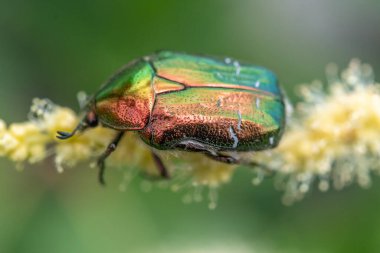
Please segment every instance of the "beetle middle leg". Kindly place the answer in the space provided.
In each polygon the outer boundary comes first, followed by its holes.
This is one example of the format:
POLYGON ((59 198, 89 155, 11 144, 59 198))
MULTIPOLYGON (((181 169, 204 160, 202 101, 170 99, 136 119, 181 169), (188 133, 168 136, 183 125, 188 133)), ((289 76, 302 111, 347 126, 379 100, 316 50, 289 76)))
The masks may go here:
POLYGON ((168 171, 161 159, 153 150, 152 152, 152 156, 157 168, 158 169, 160 174, 162 178, 166 178, 166 179, 170 178, 169 172, 168 171))
POLYGON ((105 185, 104 175, 105 169, 105 160, 116 150, 117 146, 125 133, 124 131, 120 132, 119 132, 109 145, 108 145, 106 150, 104 151, 102 155, 100 155, 97 161, 97 164, 99 168, 99 172, 98 177, 100 184, 105 185))

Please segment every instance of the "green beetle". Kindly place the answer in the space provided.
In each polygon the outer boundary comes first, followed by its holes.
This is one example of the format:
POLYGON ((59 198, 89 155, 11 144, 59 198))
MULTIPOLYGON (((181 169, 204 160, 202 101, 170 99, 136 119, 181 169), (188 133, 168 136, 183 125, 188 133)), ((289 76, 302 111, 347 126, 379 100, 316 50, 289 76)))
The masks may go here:
POLYGON ((89 102, 86 116, 72 133, 58 132, 58 138, 63 139, 69 138, 77 132, 89 127, 95 127, 99 122, 104 126, 117 130, 118 134, 98 161, 100 169, 99 176, 100 183, 104 184, 104 161, 115 149, 123 135, 127 131, 137 131, 143 141, 152 147, 152 155, 162 176, 169 177, 168 173, 159 157, 153 150, 178 150, 200 152, 213 159, 228 163, 240 163, 240 160, 232 155, 233 152, 256 151, 272 148, 278 144, 284 129, 285 121, 285 111, 282 93, 275 75, 270 71, 264 68, 249 64, 243 64, 230 58, 220 59, 166 51, 162 51, 146 57, 132 61, 110 79, 100 89, 89 102))

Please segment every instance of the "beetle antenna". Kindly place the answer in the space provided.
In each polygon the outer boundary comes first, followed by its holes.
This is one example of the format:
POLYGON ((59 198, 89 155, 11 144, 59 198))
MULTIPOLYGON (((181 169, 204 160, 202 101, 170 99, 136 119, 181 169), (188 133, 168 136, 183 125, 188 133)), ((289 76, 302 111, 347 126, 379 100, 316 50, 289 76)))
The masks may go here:
POLYGON ((69 138, 73 136, 74 136, 78 129, 77 128, 75 129, 70 133, 69 132, 57 131, 57 136, 55 136, 59 139, 64 140, 69 138))
POLYGON ((78 131, 81 131, 85 129, 89 125, 85 122, 86 116, 85 118, 81 120, 81 121, 75 128, 72 132, 57 131, 57 138, 63 140, 70 138, 75 135, 78 131))
POLYGON ((62 140, 68 139, 69 138, 75 135, 77 131, 82 129, 82 124, 80 124, 70 133, 71 132, 57 131, 57 135, 56 137, 62 140))

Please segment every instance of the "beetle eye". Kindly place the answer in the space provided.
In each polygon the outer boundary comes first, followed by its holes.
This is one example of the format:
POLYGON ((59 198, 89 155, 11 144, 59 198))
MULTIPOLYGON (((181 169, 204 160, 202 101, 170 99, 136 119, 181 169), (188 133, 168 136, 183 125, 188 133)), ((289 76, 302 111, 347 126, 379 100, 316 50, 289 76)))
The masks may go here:
POLYGON ((89 127, 96 127, 98 124, 98 119, 96 114, 95 113, 91 111, 92 112, 89 112, 86 118, 86 122, 89 127))

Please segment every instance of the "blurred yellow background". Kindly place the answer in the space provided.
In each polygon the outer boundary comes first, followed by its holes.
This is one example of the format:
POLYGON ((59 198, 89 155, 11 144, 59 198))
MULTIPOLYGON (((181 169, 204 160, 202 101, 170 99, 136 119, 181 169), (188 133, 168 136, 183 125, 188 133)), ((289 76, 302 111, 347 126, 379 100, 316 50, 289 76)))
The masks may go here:
MULTIPOLYGON (((183 1, 84 1, 0 0, 0 117, 8 122, 25 120, 33 97, 47 97, 61 105, 78 108, 76 94, 80 89, 92 94, 118 68, 133 59, 160 49, 166 49, 212 55, 229 56, 269 68, 276 73, 290 98, 295 102, 294 89, 298 84, 324 78, 324 66, 332 61, 344 68, 352 57, 357 57, 372 65, 375 73, 380 73, 380 2, 375 0, 321 1, 288 0, 252 1, 203 0, 183 1)), ((85 165, 58 175, 51 160, 37 166, 28 167, 20 174, 10 162, 1 159, 0 166, 0 252, 112 252, 345 252, 378 252, 380 248, 380 180, 373 176, 373 186, 366 190, 353 186, 338 192, 319 193, 316 189, 304 200, 288 208, 281 204, 281 193, 274 189, 272 179, 266 179, 258 188, 251 185, 252 173, 239 169, 231 182, 220 190, 217 210, 210 211, 205 202, 198 204, 182 204, 183 193, 173 193, 169 190, 155 189, 147 193, 141 190, 141 180, 137 177, 124 194, 118 190, 122 174, 114 170, 107 171, 108 187, 102 188, 96 180, 96 171, 85 165)))

